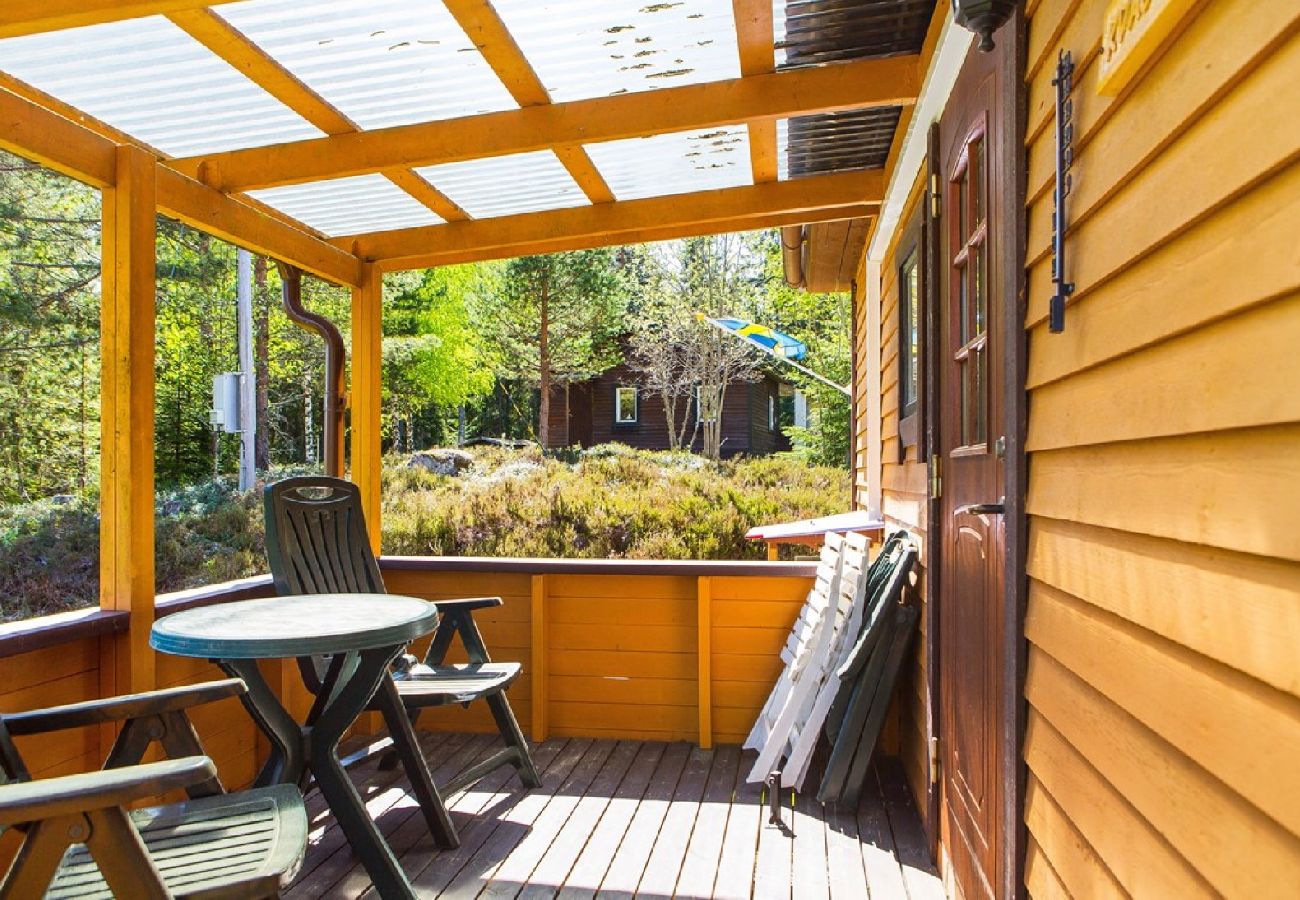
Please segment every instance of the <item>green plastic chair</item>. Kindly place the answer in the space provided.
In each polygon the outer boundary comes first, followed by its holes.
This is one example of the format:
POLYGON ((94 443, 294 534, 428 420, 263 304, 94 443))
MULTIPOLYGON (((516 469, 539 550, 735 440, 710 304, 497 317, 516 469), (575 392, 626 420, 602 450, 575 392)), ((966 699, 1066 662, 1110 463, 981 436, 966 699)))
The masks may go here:
MULTIPOLYGON (((487 702, 506 747, 442 786, 449 794, 503 765, 513 765, 528 788, 541 786, 527 743, 506 696, 506 690, 522 671, 521 663, 492 661, 472 615, 475 610, 502 605, 500 596, 437 601, 440 620, 422 664, 406 656, 377 693, 369 708, 382 713, 393 741, 396 758, 404 767, 429 828, 441 847, 458 846, 456 831, 415 737, 413 723, 423 709, 455 703, 466 705, 481 698, 487 702), (470 662, 450 665, 444 661, 455 636, 459 635, 470 662)), ((277 593, 283 596, 318 593, 387 593, 370 544, 357 486, 346 480, 319 475, 286 479, 266 486, 264 494, 267 551, 277 593)), ((303 677, 310 691, 320 692, 326 660, 299 661, 303 677)))

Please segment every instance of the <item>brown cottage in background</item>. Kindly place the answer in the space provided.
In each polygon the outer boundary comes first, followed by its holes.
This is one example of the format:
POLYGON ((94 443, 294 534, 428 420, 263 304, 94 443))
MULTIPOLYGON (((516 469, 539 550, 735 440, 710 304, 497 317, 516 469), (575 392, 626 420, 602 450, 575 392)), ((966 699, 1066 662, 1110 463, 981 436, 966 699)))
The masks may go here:
MULTIPOLYGON (((646 450, 670 450, 667 418, 660 395, 639 386, 637 373, 625 364, 620 364, 589 380, 553 388, 550 409, 549 447, 589 446, 615 442, 646 450)), ((723 440, 721 451, 723 458, 740 454, 763 455, 791 449, 790 439, 781 429, 782 388, 789 397, 793 392, 788 385, 767 372, 754 382, 736 381, 728 385, 723 402, 722 418, 723 440)), ((687 438, 693 429, 697 403, 684 401, 679 415, 693 417, 687 428, 687 438)), ((690 449, 699 453, 702 441, 698 433, 690 449)))

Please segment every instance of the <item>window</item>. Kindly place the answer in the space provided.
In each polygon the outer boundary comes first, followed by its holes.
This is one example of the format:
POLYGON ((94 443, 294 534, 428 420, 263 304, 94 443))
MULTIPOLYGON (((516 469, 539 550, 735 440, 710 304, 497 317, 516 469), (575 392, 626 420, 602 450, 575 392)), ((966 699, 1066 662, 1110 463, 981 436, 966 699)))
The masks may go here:
POLYGON ((616 387, 615 392, 615 424, 636 424, 638 420, 638 392, 636 387, 616 387))
POLYGON ((951 324, 953 360, 957 368, 959 387, 959 445, 973 450, 987 447, 988 415, 988 331, 986 318, 988 286, 986 173, 984 125, 981 121, 966 141, 949 186, 950 207, 953 211, 950 226, 952 256, 949 262, 951 293, 949 316, 951 324))
POLYGON ((717 421, 721 397, 719 388, 715 385, 697 385, 695 389, 695 403, 697 422, 702 423, 717 421))
POLYGON ((906 460, 909 447, 917 447, 916 459, 924 459, 924 453, 920 439, 922 415, 923 348, 925 323, 923 261, 925 257, 922 226, 922 216, 918 213, 906 232, 911 247, 903 254, 897 273, 898 339, 898 405, 900 448, 900 461, 906 460))
POLYGON ((770 431, 775 431, 777 424, 777 408, 776 397, 770 393, 768 396, 768 427, 770 431))

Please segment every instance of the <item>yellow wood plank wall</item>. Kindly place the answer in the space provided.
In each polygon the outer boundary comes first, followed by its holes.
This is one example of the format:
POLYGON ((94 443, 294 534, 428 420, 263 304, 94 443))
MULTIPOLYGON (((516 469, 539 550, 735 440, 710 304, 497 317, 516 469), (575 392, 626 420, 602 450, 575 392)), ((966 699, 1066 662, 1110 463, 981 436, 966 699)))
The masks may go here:
MULTIPOLYGON (((430 599, 499 594, 506 603, 475 615, 493 658, 523 662, 525 673, 508 692, 512 706, 526 733, 534 734, 534 673, 542 670, 546 698, 543 720, 549 735, 697 741, 700 727, 699 582, 694 575, 548 574, 544 576, 541 661, 532 642, 532 575, 386 570, 385 581, 391 591, 430 599)), ((798 577, 707 576, 710 715, 715 743, 742 742, 780 671, 779 651, 811 585, 811 579, 798 577)), ((432 710, 420 717, 421 728, 494 732, 490 714, 481 703, 469 707, 432 710)), ((451 658, 464 659, 458 643, 451 658)))
POLYGON ((1105 0, 1045 0, 1030 4, 1027 59, 1029 431, 1029 639, 1026 820, 1031 835, 1025 880, 1035 895, 1276 896, 1300 885, 1300 598, 1300 399, 1296 378, 1300 328, 1300 126, 1291 101, 1300 67, 1300 6, 1292 0, 1219 0, 1201 5, 1160 58, 1118 99, 1100 97, 1096 87, 1105 0), (1076 58, 1074 190, 1069 200, 1069 275, 1076 284, 1063 335, 1047 331, 1054 148, 1052 74, 1061 47, 1076 58))

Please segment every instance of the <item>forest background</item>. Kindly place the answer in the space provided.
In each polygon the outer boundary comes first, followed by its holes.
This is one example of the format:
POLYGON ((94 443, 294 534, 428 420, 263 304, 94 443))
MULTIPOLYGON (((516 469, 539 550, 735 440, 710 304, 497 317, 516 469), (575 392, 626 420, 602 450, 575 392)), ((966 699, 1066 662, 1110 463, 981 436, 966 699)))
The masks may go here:
MULTIPOLYGON (((664 324, 707 305, 709 313, 740 316, 787 331, 809 344, 808 366, 844 383, 849 375, 849 299, 842 295, 816 295, 793 290, 782 279, 779 238, 774 231, 389 274, 384 284, 383 397, 385 449, 393 454, 456 444, 460 435, 537 440, 541 385, 581 380, 669 339, 664 324)), ((11 155, 0 153, 0 593, 19 592, 22 610, 64 605, 93 578, 99 455, 99 193, 11 155), (67 586, 31 591, 33 568, 84 570, 67 586)), ((250 503, 232 496, 229 475, 238 469, 238 436, 215 432, 209 423, 212 376, 238 369, 235 247, 161 216, 158 221, 156 332, 156 478, 159 495, 159 587, 174 586, 212 554, 196 536, 225 546, 223 569, 203 573, 210 578, 260 568, 260 536, 248 525, 250 503)), ((254 257, 254 316, 258 475, 315 468, 321 456, 323 342, 292 324, 281 309, 279 275, 270 260, 254 257)), ((848 403, 812 381, 804 385, 815 413, 807 430, 791 429, 796 449, 786 477, 769 469, 762 479, 797 480, 811 463, 836 469, 828 499, 804 498, 788 508, 755 510, 754 515, 842 508, 847 500, 848 403)), ((303 280, 304 305, 337 323, 348 341, 349 292, 309 277, 303 280)), ((426 534, 396 552, 475 551, 475 543, 435 542, 426 534)), ((737 555, 742 547, 657 547, 656 554, 737 555)), ((738 470, 711 463, 715 478, 735 480, 738 470)), ((755 359, 750 375, 772 364, 755 359)))

